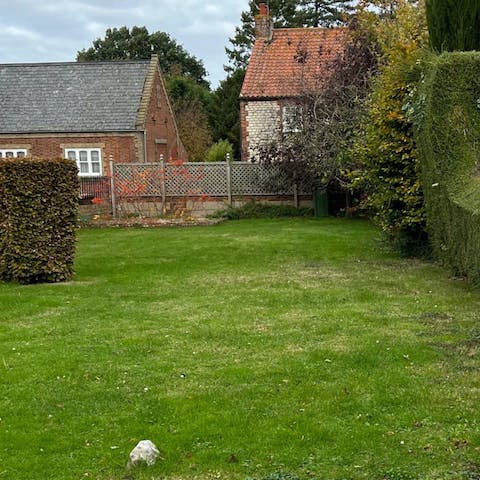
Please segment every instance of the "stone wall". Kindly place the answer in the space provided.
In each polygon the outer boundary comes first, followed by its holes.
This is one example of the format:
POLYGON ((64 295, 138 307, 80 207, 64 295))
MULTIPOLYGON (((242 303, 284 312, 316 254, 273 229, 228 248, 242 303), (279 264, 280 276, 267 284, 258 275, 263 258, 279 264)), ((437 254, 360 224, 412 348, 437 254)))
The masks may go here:
POLYGON ((244 153, 247 157, 242 160, 247 161, 252 161, 255 157, 259 146, 270 142, 279 138, 281 131, 281 107, 279 101, 249 101, 245 103, 245 134, 246 142, 244 153))

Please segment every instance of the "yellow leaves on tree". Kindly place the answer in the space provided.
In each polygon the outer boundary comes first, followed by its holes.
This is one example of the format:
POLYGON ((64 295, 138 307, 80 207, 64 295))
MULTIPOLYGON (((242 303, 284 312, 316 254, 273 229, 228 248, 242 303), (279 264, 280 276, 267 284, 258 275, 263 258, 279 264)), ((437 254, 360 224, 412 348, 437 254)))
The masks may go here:
MULTIPOLYGON (((381 52, 381 66, 368 102, 368 111, 365 123, 354 148, 354 155, 360 159, 359 172, 354 172, 355 184, 366 192, 364 206, 372 211, 377 222, 388 235, 402 248, 409 251, 415 248, 417 240, 425 238, 425 215, 423 205, 423 196, 418 175, 412 124, 405 113, 407 104, 416 87, 420 72, 419 64, 422 48, 427 43, 427 33, 423 1, 413 4, 405 0, 398 0, 394 2, 377 1, 377 5, 384 8, 383 15, 377 16, 377 20, 373 27, 381 52)), ((365 16, 370 14, 367 10, 365 16)))

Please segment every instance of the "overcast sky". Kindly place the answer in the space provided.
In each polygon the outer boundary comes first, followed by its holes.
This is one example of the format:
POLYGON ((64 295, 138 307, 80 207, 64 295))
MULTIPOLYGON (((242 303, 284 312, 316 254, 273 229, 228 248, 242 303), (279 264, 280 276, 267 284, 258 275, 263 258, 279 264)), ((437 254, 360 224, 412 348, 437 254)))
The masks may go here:
POLYGON ((126 26, 146 26, 149 32, 164 31, 168 33, 190 53, 203 60, 213 87, 226 76, 222 67, 227 61, 224 49, 236 26, 240 24, 240 13, 248 8, 248 0, 55 0, 0 0, 0 63, 51 62, 74 61, 78 50, 90 47, 94 38, 103 37, 107 28, 126 26))

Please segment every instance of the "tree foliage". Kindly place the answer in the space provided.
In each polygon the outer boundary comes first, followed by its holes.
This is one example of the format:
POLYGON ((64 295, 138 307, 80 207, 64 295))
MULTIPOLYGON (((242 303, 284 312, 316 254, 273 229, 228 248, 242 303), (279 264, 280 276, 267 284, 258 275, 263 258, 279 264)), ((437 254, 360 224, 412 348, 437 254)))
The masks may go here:
POLYGON ((211 98, 208 83, 205 78, 206 72, 202 62, 191 55, 180 45, 165 32, 155 32, 150 34, 146 28, 134 26, 131 30, 126 27, 108 29, 104 39, 95 39, 91 48, 78 52, 77 61, 100 61, 138 59, 149 59, 154 52, 158 55, 160 66, 165 76, 166 86, 175 115, 180 137, 187 151, 190 161, 203 161, 206 153, 212 142, 209 120, 211 105, 211 98))
POLYGON ((210 116, 210 122, 214 141, 218 141, 224 139, 232 144, 234 158, 239 159, 241 147, 240 144, 240 124, 239 97, 245 74, 245 70, 239 69, 227 75, 229 76, 222 81, 212 95, 212 100, 210 116))
POLYGON ((188 154, 189 161, 197 162, 205 160, 205 155, 212 143, 212 139, 210 131, 208 127, 208 117, 205 111, 201 108, 197 102, 185 99, 177 102, 174 105, 175 114, 181 140, 188 154))
POLYGON ((234 160, 233 155, 233 151, 232 144, 226 140, 220 140, 212 145, 207 152, 205 159, 208 162, 222 162, 226 161, 228 154, 229 160, 234 160))
POLYGON ((346 13, 350 11, 350 2, 335 0, 300 0, 298 1, 300 9, 297 14, 301 22, 302 26, 325 27, 341 24, 346 21, 346 13))
POLYGON ((355 186, 365 192, 364 206, 370 209, 376 221, 392 240, 396 241, 399 247, 411 251, 425 239, 425 214, 423 204, 423 195, 418 173, 418 164, 413 133, 413 125, 408 115, 409 105, 414 95, 420 74, 419 61, 422 52, 421 48, 427 41, 425 19, 422 6, 404 1, 388 20, 383 19, 376 27, 377 33, 382 50, 382 66, 367 105, 368 114, 351 154, 359 163, 359 170, 352 173, 355 186))
POLYGON ((212 143, 212 137, 209 124, 209 116, 211 109, 211 93, 204 87, 195 83, 192 79, 180 76, 176 76, 168 79, 166 83, 172 105, 175 115, 180 136, 185 147, 190 161, 204 161, 206 153, 212 143))
POLYGON ((480 50, 480 2, 477 0, 428 0, 426 4, 427 19, 431 45, 436 52, 448 51, 467 51, 480 50))
POLYGON ((107 29, 104 38, 98 38, 93 41, 93 47, 77 52, 77 61, 91 61, 132 60, 149 59, 153 53, 158 55, 160 66, 167 77, 171 74, 177 75, 181 74, 194 80, 198 83, 208 87, 208 83, 206 79, 206 71, 202 62, 188 52, 165 32, 158 31, 150 34, 146 27, 133 26, 131 30, 124 26, 120 28, 107 29))
POLYGON ((378 28, 378 20, 382 21, 385 19, 390 20, 396 16, 398 9, 406 3, 417 3, 418 0, 359 0, 358 5, 359 9, 363 11, 369 10, 375 12, 376 20, 372 20, 378 28))
POLYGON ((190 78, 178 75, 168 77, 165 83, 169 96, 170 101, 174 104, 183 100, 186 100, 198 103, 200 107, 207 112, 210 111, 212 102, 211 93, 207 88, 202 85, 200 85, 190 78))
POLYGON ((343 182, 344 154, 351 147, 355 133, 363 113, 363 103, 370 90, 371 77, 377 66, 377 60, 375 44, 368 25, 359 24, 359 19, 355 18, 351 23, 345 42, 345 48, 343 54, 337 56, 327 67, 331 74, 324 82, 321 89, 314 91, 305 90, 305 95, 298 104, 292 130, 281 139, 259 148, 258 156, 262 162, 279 165, 287 183, 297 185, 301 190, 308 191, 313 188, 324 190, 333 182, 343 182))
MULTIPOLYGON (((350 0, 269 0, 269 10, 275 28, 294 27, 305 27, 330 26, 346 22, 345 13, 350 10, 350 0)), ((241 13, 241 25, 236 27, 234 36, 229 39, 232 48, 225 48, 230 63, 224 67, 229 73, 239 69, 246 69, 254 41, 254 18, 258 11, 258 0, 249 0, 248 9, 241 13)))

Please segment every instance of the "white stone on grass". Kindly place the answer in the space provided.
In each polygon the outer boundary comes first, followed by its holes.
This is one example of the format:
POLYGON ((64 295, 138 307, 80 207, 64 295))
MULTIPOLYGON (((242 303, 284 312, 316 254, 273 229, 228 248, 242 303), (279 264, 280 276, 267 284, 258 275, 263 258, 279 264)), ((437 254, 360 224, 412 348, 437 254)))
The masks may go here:
POLYGON ((129 461, 127 465, 130 468, 140 464, 145 463, 149 466, 155 464, 156 460, 160 453, 158 449, 152 441, 148 440, 141 440, 131 452, 129 456, 129 461))

